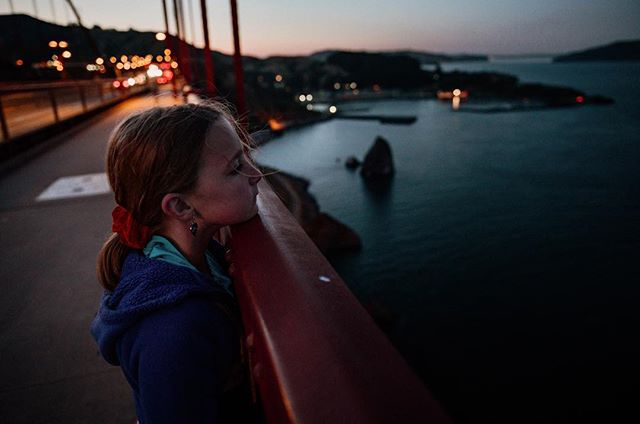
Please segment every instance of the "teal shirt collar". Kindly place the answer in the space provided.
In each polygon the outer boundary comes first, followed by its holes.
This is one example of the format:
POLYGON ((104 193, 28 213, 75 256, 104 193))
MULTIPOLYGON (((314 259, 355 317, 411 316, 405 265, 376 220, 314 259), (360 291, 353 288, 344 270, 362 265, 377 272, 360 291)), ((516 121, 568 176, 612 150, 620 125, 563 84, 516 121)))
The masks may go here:
MULTIPOLYGON (((170 263, 174 265, 186 267, 196 272, 200 272, 197 268, 190 263, 174 245, 173 243, 163 236, 153 235, 143 250, 143 253, 147 258, 161 260, 170 263)), ((209 251, 205 251, 206 259, 212 278, 227 291, 232 294, 231 285, 231 281, 222 267, 216 260, 214 256, 209 251)))

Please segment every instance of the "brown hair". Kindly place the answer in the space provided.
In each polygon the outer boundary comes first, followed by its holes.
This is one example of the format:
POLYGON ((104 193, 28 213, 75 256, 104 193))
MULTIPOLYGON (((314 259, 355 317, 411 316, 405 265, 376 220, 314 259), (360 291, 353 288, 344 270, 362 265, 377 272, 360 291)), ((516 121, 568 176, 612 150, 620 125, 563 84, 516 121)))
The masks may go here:
MULTIPOLYGON (((117 126, 110 138, 107 149, 106 170, 116 203, 128 210, 137 222, 152 228, 159 226, 163 218, 161 202, 165 194, 173 192, 184 193, 194 188, 197 181, 201 154, 209 127, 222 116, 235 126, 241 139, 244 143, 249 139, 233 118, 227 107, 219 103, 205 103, 200 105, 189 104, 167 107, 155 107, 130 116, 117 126)), ((121 242, 118 233, 113 233, 104 244, 98 255, 97 270, 98 279, 104 288, 113 291, 119 282, 123 261, 130 249, 121 242)))

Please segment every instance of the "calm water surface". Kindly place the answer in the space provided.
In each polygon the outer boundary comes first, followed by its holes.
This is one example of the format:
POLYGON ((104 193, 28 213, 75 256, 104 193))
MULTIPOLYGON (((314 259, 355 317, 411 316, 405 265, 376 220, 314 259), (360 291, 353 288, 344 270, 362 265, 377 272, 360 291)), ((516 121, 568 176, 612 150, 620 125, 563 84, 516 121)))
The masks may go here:
POLYGON ((616 105, 495 114, 454 113, 448 104, 435 101, 385 101, 345 105, 354 108, 368 108, 368 113, 418 116, 417 122, 409 126, 379 124, 372 121, 334 120, 290 132, 262 147, 257 160, 307 178, 322 209, 354 228, 363 237, 363 251, 331 260, 360 301, 381 305, 394 315, 390 338, 450 413, 458 422, 566 422, 589 418, 638 415, 635 409, 640 373, 637 344, 640 271, 640 64, 497 63, 448 64, 445 69, 486 70, 515 74, 525 81, 569 86, 615 98, 616 105), (376 191, 367 188, 358 174, 348 171, 342 162, 349 154, 362 158, 378 134, 390 141, 397 173, 388 190, 376 191))

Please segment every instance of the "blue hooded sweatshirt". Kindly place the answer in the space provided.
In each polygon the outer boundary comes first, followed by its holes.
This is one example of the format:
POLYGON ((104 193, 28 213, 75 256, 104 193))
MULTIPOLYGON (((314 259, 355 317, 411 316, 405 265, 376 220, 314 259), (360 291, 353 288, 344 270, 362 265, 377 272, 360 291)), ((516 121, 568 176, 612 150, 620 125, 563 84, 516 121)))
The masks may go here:
POLYGON ((232 386, 237 386, 242 374, 238 320, 233 315, 235 301, 212 277, 185 267, 154 259, 149 259, 139 251, 131 251, 124 261, 120 282, 113 292, 105 292, 99 311, 90 329, 105 360, 111 364, 120 366, 133 391, 137 417, 141 424, 186 422, 193 423, 214 423, 221 422, 224 393, 232 386))

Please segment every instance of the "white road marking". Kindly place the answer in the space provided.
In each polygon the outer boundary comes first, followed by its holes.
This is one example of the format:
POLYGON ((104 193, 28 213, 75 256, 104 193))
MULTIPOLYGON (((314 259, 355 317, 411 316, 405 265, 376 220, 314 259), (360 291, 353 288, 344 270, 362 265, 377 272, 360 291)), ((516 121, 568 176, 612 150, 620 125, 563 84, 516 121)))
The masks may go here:
POLYGON ((94 174, 89 174, 65 177, 60 178, 55 181, 35 199, 37 201, 42 201, 68 198, 92 196, 109 193, 111 190, 105 173, 96 173, 94 174))

